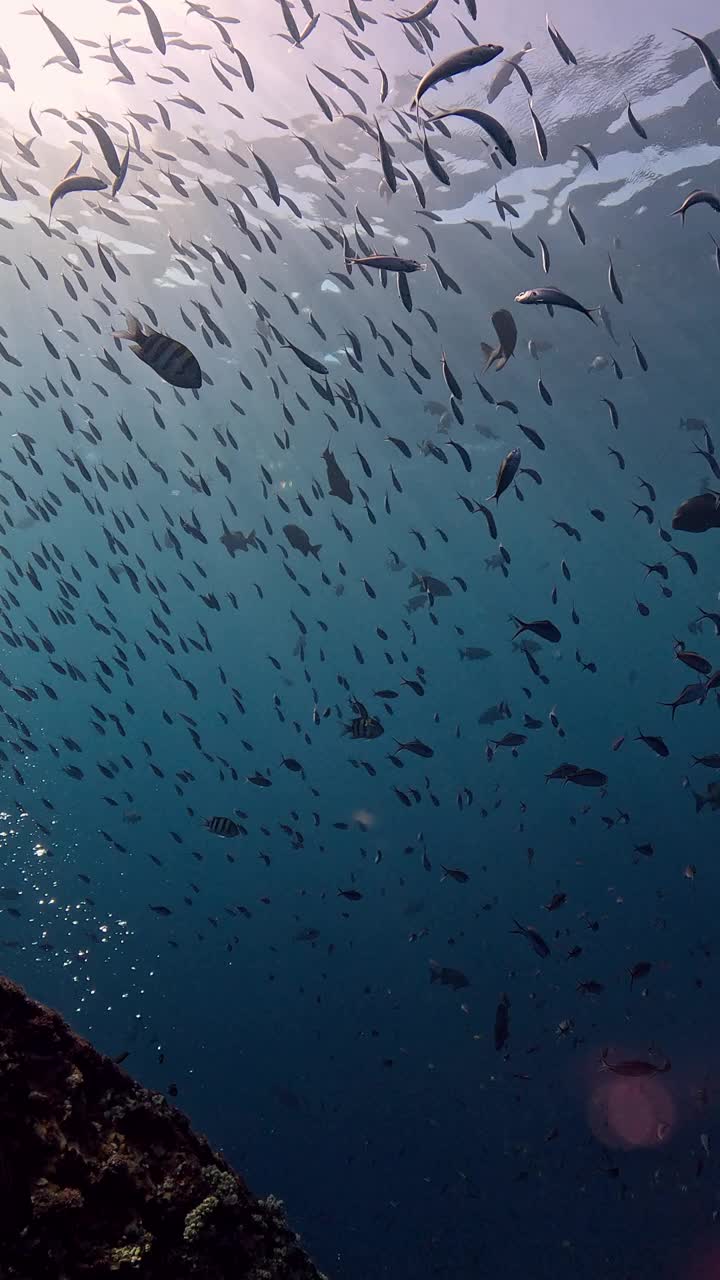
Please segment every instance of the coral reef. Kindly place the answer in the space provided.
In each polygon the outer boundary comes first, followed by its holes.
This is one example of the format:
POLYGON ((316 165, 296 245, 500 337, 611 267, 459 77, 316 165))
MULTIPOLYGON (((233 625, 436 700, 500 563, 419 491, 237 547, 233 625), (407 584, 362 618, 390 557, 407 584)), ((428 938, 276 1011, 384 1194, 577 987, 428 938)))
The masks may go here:
POLYGON ((186 1117, 163 1098, 142 1088, 112 1061, 74 1034, 57 1013, 34 1001, 17 985, 0 977, 0 1271, 4 1280, 75 1280, 117 1276, 161 1280, 323 1280, 287 1224, 279 1200, 254 1198, 242 1179, 191 1128, 186 1117))

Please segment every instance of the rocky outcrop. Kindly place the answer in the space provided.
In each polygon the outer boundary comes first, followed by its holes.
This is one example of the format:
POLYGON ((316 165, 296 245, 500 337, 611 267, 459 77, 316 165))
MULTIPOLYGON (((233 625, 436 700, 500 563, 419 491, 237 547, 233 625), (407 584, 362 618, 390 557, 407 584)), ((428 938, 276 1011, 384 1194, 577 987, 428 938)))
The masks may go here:
POLYGON ((4 1280, 74 1280, 86 1277, 135 1277, 151 1280, 323 1280, 287 1224, 280 1201, 254 1198, 242 1178, 191 1129, 187 1118, 162 1097, 139 1086, 120 1067, 74 1034, 58 1014, 30 999, 20 986, 0 977, 0 1272, 4 1280))

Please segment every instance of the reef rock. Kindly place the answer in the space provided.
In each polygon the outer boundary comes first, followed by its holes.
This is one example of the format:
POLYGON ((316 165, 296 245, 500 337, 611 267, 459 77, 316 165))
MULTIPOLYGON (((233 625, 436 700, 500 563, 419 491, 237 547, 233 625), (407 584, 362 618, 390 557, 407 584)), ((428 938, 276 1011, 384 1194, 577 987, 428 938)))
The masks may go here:
POLYGON ((0 977, 0 1270, 3 1280, 77 1280, 94 1277, 136 1277, 151 1280, 324 1280, 287 1224, 279 1200, 254 1198, 242 1178, 191 1129, 188 1119, 161 1096, 141 1087, 113 1062, 74 1034, 58 1014, 30 999, 20 986, 0 977))

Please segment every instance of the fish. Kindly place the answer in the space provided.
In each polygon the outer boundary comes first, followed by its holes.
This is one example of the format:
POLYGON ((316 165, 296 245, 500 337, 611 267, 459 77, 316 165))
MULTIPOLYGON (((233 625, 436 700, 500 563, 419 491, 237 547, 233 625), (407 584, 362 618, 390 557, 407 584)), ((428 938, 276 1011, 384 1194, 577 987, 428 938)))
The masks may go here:
POLYGON ((512 639, 514 640, 521 634, 528 631, 552 643, 556 643, 560 641, 562 637, 560 630, 556 625, 549 620, 528 621, 524 621, 512 614, 511 619, 515 624, 517 629, 512 639))
POLYGON ((636 134, 643 140, 647 140, 648 135, 645 129, 640 123, 634 115, 630 101, 626 97, 626 109, 628 121, 636 134))
POLYGON ((470 981, 464 973, 460 970, 441 965, 437 962, 431 959, 429 962, 430 972, 430 983, 440 982, 443 985, 448 985, 454 990, 458 990, 470 986, 470 981))
POLYGON ((601 1052, 600 1057, 601 1069, 619 1075, 636 1078, 648 1077, 666 1073, 671 1070, 672 1063, 667 1058, 660 1064, 645 1060, 633 1059, 619 1060, 614 1063, 610 1062, 608 1056, 609 1050, 605 1047, 601 1052))
POLYGON ((36 6, 33 6, 34 12, 40 16, 46 27, 56 41, 65 57, 76 70, 80 70, 80 61, 79 56, 73 44, 57 24, 51 19, 46 16, 45 13, 36 6))
POLYGON ((54 187, 50 195, 49 206, 51 214, 58 201, 67 195, 77 192, 97 192, 106 190, 109 184, 104 179, 91 175, 84 175, 79 173, 64 178, 54 187))
POLYGON ((502 370, 514 353, 517 342, 517 328, 512 314, 503 308, 493 313, 491 320, 497 336, 498 342, 495 348, 483 344, 483 352, 487 356, 484 372, 494 366, 496 371, 502 370))
POLYGON ((503 1049, 507 1042, 509 1037, 509 1019, 510 1001, 507 994, 503 992, 496 1008, 493 1032, 494 1047, 497 1053, 503 1049))
POLYGON ((461 660, 465 659, 472 661, 483 660, 492 657, 492 652, 482 647, 476 646, 466 646, 458 649, 461 660))
POLYGON ((94 134, 100 146, 106 164, 116 179, 121 175, 121 162, 114 145, 109 135, 102 125, 91 116, 79 114, 79 119, 89 127, 94 134))
POLYGON ((413 571, 409 588, 419 587, 425 592, 435 598, 448 597, 452 594, 452 590, 447 583, 427 573, 413 571))
POLYGON ((425 264, 413 259, 406 258, 396 255, 369 254, 364 257, 346 257, 346 263, 349 267, 356 266, 384 271, 409 274, 426 269, 425 264))
POLYGON ((328 485, 328 490, 331 495, 338 498, 350 506, 353 502, 353 495, 351 485, 337 463, 336 457, 328 445, 322 455, 326 465, 328 485))
POLYGON ((717 89, 720 89, 720 64, 716 56, 708 44, 701 38, 681 29, 673 28, 673 30, 691 40, 697 47, 700 51, 706 66, 710 74, 711 80, 717 89))
POLYGON ((518 471, 521 461, 521 451, 515 447, 504 457, 499 466, 494 493, 488 497, 488 501, 492 499, 499 503, 499 498, 511 485, 518 471))
POLYGON ((692 792, 695 803, 695 809, 696 813, 700 813, 707 805, 714 811, 720 810, 720 784, 712 782, 709 786, 704 794, 700 794, 692 792))
POLYGON ((421 99, 427 91, 442 81, 487 64, 504 52, 503 46, 497 44, 473 45, 450 54, 433 64, 421 78, 415 91, 411 104, 412 108, 418 108, 421 99))
POLYGON ((430 117, 432 122, 452 117, 458 117, 469 121, 477 126, 489 135, 502 155, 509 165, 515 166, 517 162, 517 154, 515 145, 503 125, 491 115, 473 108, 466 107, 442 112, 430 117))
POLYGON ((716 528, 720 528, 720 496, 711 492, 706 492, 683 500, 673 514, 671 524, 673 530, 694 533, 703 533, 716 528))
POLYGON ((533 108, 532 99, 528 104, 532 122, 538 151, 542 160, 547 160, 548 152, 547 138, 543 127, 533 108))
POLYGON ((515 301, 523 305, 542 305, 549 308, 558 307, 571 309, 582 313, 595 324, 597 323, 592 313, 592 309, 588 309, 575 299, 561 290, 550 286, 545 286, 538 288, 526 290, 515 296, 515 301))
POLYGON ((701 189, 696 189, 689 194, 678 209, 674 210, 672 216, 680 215, 683 226, 685 222, 685 217, 689 209, 700 204, 706 204, 716 212, 720 212, 720 198, 714 193, 710 191, 701 189))
POLYGON ((241 834, 241 830, 239 826, 233 819, 223 816, 214 816, 203 821, 203 826, 213 834, 226 838, 234 839, 241 834))
POLYGON ((515 928, 510 932, 522 935, 527 939, 535 953, 541 958, 546 958, 551 955, 551 950, 549 946, 538 930, 531 926, 523 925, 514 919, 515 928))
POLYGON ((230 530, 223 519, 222 523, 223 533, 219 540, 225 547, 232 558, 234 558, 236 552, 240 551, 244 553, 251 547, 257 550, 258 546, 255 530, 253 530, 246 535, 240 530, 234 531, 230 530))
POLYGON ((487 90, 487 101, 490 106, 505 88, 511 83, 513 69, 517 70, 521 61, 532 48, 531 42, 527 41, 523 48, 509 58, 505 59, 493 78, 487 90))
POLYGON ((464 884, 468 882, 470 878, 469 874, 460 868, 449 868, 442 865, 443 874, 440 880, 444 880, 448 878, 452 879, 458 883, 464 884))
POLYGON ((319 558, 319 552, 321 548, 321 544, 312 544, 306 531, 294 524, 289 523, 283 526, 283 533, 292 547, 297 550, 306 558, 310 553, 317 561, 319 558))
POLYGON ((128 328, 114 335, 121 340, 126 340, 132 343, 131 349, 136 356, 151 368, 166 382, 175 387, 196 390, 202 385, 203 377, 200 366, 196 358, 184 344, 175 339, 164 336, 149 326, 143 326, 133 314, 127 313, 128 328))
POLYGON ((549 16, 546 14, 546 28, 552 42, 563 61, 567 65, 577 65, 577 59, 555 27, 550 23, 549 16))
POLYGON ((427 0, 422 6, 405 16, 388 13, 386 16, 402 24, 409 24, 420 23, 429 17, 437 6, 440 0, 427 0))
POLYGON ((161 26, 156 14, 146 0, 136 0, 145 16, 152 39, 158 52, 165 56, 166 50, 166 43, 164 34, 161 26))

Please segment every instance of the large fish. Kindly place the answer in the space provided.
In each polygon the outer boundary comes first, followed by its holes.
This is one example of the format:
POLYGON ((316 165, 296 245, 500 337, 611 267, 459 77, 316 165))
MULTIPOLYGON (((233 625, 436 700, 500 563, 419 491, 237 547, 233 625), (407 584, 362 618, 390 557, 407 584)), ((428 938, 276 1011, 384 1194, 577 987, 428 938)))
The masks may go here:
POLYGON ((434 121, 440 120, 450 117, 459 117, 467 120, 475 124, 490 136, 502 155, 510 165, 515 166, 517 161, 517 157, 515 145, 503 125, 490 114, 468 107, 440 113, 430 118, 434 121))
POLYGON ((504 52, 503 46, 494 44, 473 45, 448 55, 430 67, 418 84, 411 105, 417 108, 422 97, 428 90, 440 82, 475 68, 486 64, 504 52))
POLYGON ((163 380, 176 387, 196 390, 202 385, 202 373, 198 361, 185 345, 176 340, 161 334, 148 326, 144 328, 134 316, 128 314, 128 329, 115 334, 120 340, 128 340, 132 342, 131 350, 146 364, 154 370, 163 380))
POLYGON ((515 301, 520 304, 527 305, 542 305, 547 306, 551 314, 554 307, 560 307, 577 311, 582 313, 595 324, 597 323, 592 314, 592 310, 585 307, 575 299, 558 288, 551 286, 544 286, 538 288, 526 290, 515 296, 515 301))
POLYGON ((674 514, 672 520, 672 530, 687 532, 702 533, 714 528, 720 528, 720 497, 710 492, 706 492, 689 498, 682 502, 674 514))

